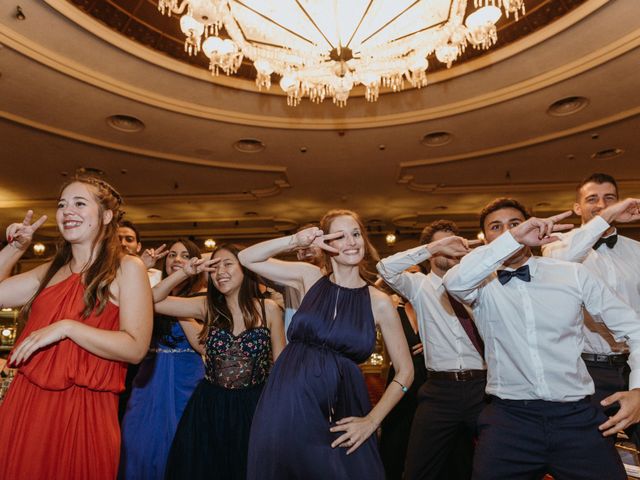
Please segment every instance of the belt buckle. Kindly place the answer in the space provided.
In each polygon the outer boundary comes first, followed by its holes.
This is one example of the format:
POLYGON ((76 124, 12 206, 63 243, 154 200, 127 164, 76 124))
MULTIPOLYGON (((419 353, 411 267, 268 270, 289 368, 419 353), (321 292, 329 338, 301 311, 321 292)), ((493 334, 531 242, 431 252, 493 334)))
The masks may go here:
POLYGON ((469 370, 461 370, 455 372, 455 377, 456 381, 465 381, 471 378, 471 371, 469 370))

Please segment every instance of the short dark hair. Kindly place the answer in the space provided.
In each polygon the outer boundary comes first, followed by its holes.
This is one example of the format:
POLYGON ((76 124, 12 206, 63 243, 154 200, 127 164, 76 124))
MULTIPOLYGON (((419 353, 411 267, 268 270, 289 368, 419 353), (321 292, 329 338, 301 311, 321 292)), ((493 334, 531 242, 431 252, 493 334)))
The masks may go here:
POLYGON ((495 199, 485 206, 480 214, 480 227, 483 233, 485 232, 484 225, 485 220, 488 215, 494 212, 502 209, 511 208, 521 211, 526 221, 531 215, 523 204, 512 198, 503 197, 495 199))
POLYGON ((425 245, 431 242, 435 233, 442 231, 446 232, 450 232, 455 235, 459 235, 459 230, 456 224, 453 221, 441 219, 431 223, 424 228, 421 233, 420 240, 420 245, 425 245))
POLYGON ((610 183, 615 187, 616 195, 618 195, 618 186, 616 180, 610 175, 603 173, 594 173, 589 176, 585 178, 577 185, 576 190, 576 197, 579 201, 580 195, 580 191, 582 187, 588 183, 594 183, 599 184, 610 183))
POLYGON ((127 220, 124 220, 120 221, 118 226, 131 229, 135 234, 137 243, 140 243, 140 235, 138 229, 135 227, 133 223, 127 220))

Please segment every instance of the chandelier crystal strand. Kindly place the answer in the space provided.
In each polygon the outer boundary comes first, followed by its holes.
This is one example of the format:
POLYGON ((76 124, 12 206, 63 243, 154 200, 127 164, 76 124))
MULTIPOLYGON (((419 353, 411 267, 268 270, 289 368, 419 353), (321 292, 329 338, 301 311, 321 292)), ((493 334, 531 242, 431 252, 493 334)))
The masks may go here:
POLYGON ((524 0, 474 0, 476 10, 465 19, 468 0, 417 0, 399 16, 391 0, 377 2, 374 8, 367 8, 367 2, 344 3, 333 0, 316 0, 312 2, 251 0, 158 0, 158 9, 163 15, 180 15, 180 26, 185 36, 185 51, 192 55, 202 52, 209 58, 211 74, 216 75, 221 71, 227 75, 236 74, 245 58, 255 66, 257 90, 271 89, 273 74, 280 76, 280 88, 286 93, 288 106, 297 106, 304 96, 318 104, 329 96, 338 107, 344 107, 353 88, 359 84, 364 88, 366 100, 372 102, 378 100, 381 88, 395 92, 403 90, 405 79, 415 88, 425 87, 427 83, 428 58, 432 55, 449 68, 464 51, 469 42, 476 49, 490 49, 497 41, 496 23, 504 10, 506 17, 513 13, 517 21, 524 12, 524 0))

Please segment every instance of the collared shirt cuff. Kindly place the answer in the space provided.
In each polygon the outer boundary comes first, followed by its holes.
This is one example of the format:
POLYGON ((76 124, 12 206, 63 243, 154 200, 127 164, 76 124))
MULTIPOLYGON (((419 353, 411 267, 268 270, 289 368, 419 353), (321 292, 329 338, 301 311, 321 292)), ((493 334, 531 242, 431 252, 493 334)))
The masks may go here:
POLYGON ((584 225, 585 229, 593 230, 595 232, 603 233, 611 226, 604 218, 597 214, 593 219, 584 225))
POLYGON ((630 373, 629 380, 629 390, 640 388, 640 371, 634 370, 633 369, 630 373))

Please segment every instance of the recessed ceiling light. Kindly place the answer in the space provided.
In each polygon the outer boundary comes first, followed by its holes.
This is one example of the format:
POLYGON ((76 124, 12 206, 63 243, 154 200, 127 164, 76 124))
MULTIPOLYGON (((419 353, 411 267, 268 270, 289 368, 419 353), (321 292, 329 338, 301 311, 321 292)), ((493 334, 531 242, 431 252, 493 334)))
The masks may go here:
POLYGON ((241 139, 235 142, 233 145, 236 150, 245 153, 257 153, 262 151, 266 148, 265 144, 261 141, 257 139, 251 138, 244 138, 246 139, 241 139))
POLYGON ((145 125, 142 121, 135 117, 127 115, 118 114, 107 117, 106 121, 109 126, 114 129, 122 132, 129 133, 134 133, 142 131, 145 127, 145 125))
POLYGON ((437 131, 426 134, 421 140, 421 143, 426 146, 432 147, 436 147, 443 146, 451 142, 453 136, 451 133, 443 131, 437 131))
POLYGON ((252 211, 246 211, 248 212, 244 212, 245 217, 246 216, 253 217, 258 216, 258 212, 252 211))
POLYGON ((589 101, 586 97, 576 96, 571 96, 558 100, 550 105, 547 110, 547 113, 552 116, 559 117, 575 114, 586 107, 589 103, 589 101))
POLYGON ((601 160, 607 160, 615 158, 621 156, 624 152, 624 150, 620 148, 611 148, 607 149, 601 150, 592 154, 591 157, 592 159, 601 160))
POLYGON ((150 219, 157 219, 161 218, 161 215, 155 214, 151 214, 147 215, 147 218, 150 219))

